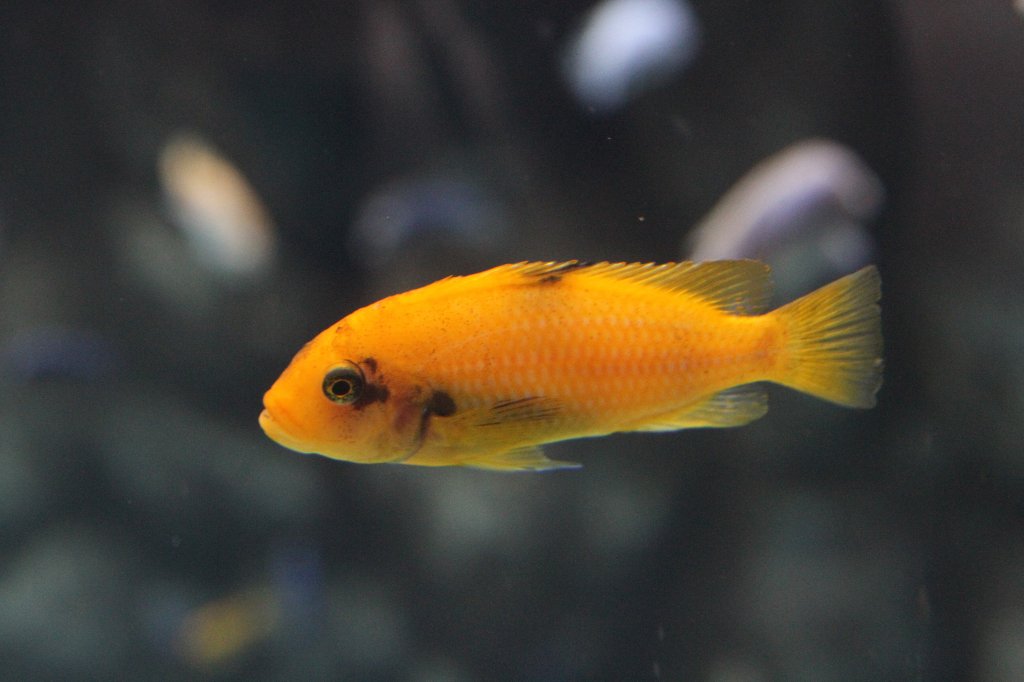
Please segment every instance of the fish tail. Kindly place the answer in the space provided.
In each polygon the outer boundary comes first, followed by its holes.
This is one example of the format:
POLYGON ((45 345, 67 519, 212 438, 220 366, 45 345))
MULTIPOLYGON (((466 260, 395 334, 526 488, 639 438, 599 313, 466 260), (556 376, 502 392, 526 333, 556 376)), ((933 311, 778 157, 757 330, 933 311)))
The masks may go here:
POLYGON ((875 395, 882 382, 882 342, 879 301, 880 295, 880 275, 874 266, 867 267, 841 278, 774 311, 783 328, 786 344, 778 366, 780 370, 779 383, 826 400, 848 407, 867 408, 875 405, 875 395))

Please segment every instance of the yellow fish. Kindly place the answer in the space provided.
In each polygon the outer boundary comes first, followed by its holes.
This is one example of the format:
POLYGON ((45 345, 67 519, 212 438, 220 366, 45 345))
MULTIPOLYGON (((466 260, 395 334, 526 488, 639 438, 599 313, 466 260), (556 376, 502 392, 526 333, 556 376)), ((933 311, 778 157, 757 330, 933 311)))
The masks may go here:
POLYGON ((695 427, 741 426, 767 413, 766 392, 755 382, 772 381, 847 407, 872 407, 881 382, 880 277, 872 265, 763 315, 770 288, 769 267, 754 260, 654 264, 559 262, 527 262, 500 266, 474 275, 447 278, 359 309, 307 342, 266 394, 259 424, 270 438, 290 449, 361 463, 395 462, 430 466, 459 465, 502 470, 543 470, 577 465, 547 459, 540 444, 625 431, 665 431, 695 427))

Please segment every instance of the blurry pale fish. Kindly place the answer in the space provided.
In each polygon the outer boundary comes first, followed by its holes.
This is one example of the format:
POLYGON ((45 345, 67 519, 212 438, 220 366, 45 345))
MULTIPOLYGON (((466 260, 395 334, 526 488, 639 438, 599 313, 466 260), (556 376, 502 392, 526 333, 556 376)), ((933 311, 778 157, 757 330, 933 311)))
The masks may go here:
POLYGON ((466 168, 431 170, 395 179, 379 186, 363 200, 349 234, 350 246, 368 271, 367 292, 379 297, 400 288, 411 288, 437 272, 439 267, 451 271, 471 271, 501 258, 508 249, 512 232, 508 206, 492 193, 486 180, 470 176, 466 168))
POLYGON ((479 183, 452 175, 439 174, 408 177, 382 186, 365 201, 352 228, 352 247, 375 265, 387 263, 418 238, 430 241, 444 241, 447 247, 468 248, 483 251, 504 241, 507 229, 506 221, 500 213, 497 202, 487 195, 479 183))
POLYGON ((275 228, 269 213, 255 191, 235 166, 197 136, 186 134, 173 137, 162 150, 159 161, 159 175, 171 217, 188 238, 198 260, 213 271, 232 278, 246 279, 264 272, 272 262, 275 249, 275 228))
POLYGON ((614 110, 627 102, 646 86, 656 85, 682 70, 693 58, 698 50, 700 31, 697 19, 690 5, 684 0, 605 0, 594 7, 567 48, 563 62, 563 73, 570 86, 582 103, 599 110, 614 110))
POLYGON ((873 171, 851 150, 835 142, 815 139, 795 144, 760 163, 736 183, 689 236, 689 257, 695 260, 754 258, 767 262, 782 273, 804 278, 797 283, 781 282, 780 289, 802 288, 809 281, 820 281, 864 265, 871 259, 875 244, 863 225, 877 215, 884 197, 883 185, 873 171), (800 267, 791 262, 801 249, 810 255, 800 267))

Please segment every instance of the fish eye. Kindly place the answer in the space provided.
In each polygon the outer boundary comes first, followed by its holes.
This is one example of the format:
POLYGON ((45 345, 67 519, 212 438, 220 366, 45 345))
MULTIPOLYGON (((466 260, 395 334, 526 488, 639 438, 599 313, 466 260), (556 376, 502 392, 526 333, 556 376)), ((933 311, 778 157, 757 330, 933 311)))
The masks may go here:
POLYGON ((348 363, 334 367, 329 370, 324 377, 322 387, 324 395, 333 402, 341 404, 348 404, 358 399, 362 391, 364 384, 363 374, 359 367, 353 363, 348 363))

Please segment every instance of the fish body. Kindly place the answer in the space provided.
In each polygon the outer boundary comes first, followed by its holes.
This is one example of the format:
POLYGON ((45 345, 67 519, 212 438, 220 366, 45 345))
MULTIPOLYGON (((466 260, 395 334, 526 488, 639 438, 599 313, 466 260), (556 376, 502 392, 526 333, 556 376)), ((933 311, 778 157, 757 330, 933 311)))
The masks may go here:
POLYGON ((464 465, 495 469, 546 469, 572 465, 546 459, 540 444, 623 431, 665 431, 685 428, 741 426, 767 411, 766 393, 756 382, 773 381, 849 407, 871 407, 881 380, 880 279, 872 265, 769 313, 762 314, 770 292, 769 269, 757 261, 656 264, 553 262, 504 265, 471 276, 453 277, 381 300, 349 315, 308 342, 266 394, 260 424, 269 437, 291 449, 357 462, 398 462, 421 465, 464 465))

